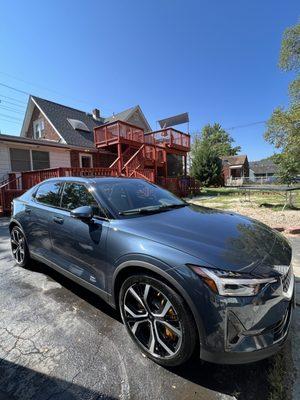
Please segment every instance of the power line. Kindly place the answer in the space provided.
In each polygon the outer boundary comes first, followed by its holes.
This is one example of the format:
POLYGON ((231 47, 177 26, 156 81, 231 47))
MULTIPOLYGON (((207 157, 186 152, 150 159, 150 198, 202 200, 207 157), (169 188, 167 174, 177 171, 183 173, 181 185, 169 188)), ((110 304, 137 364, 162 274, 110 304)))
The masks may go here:
POLYGON ((31 94, 27 92, 13 87, 2 83, 0 83, 0 85, 7 88, 18 92, 26 95, 30 95, 31 94))
MULTIPOLYGON (((76 98, 73 98, 69 96, 65 96, 65 94, 55 90, 46 87, 32 82, 27 81, 18 77, 12 75, 2 71, 0 71, 0 74, 2 74, 14 79, 33 86, 52 92, 69 99, 83 104, 91 105, 91 102, 87 102, 87 101, 76 98)), ((22 90, 11 87, 11 86, 0 83, 0 85, 4 86, 11 89, 27 95, 31 94, 27 92, 22 90)), ((109 112, 113 112, 114 111, 104 108, 109 112)))
POLYGON ((0 124, 3 120, 3 122, 13 123, 19 125, 20 125, 20 122, 16 121, 10 120, 0 117, 0 124))
POLYGON ((17 110, 13 108, 0 105, 0 108, 5 109, 5 110, 13 112, 24 115, 24 112, 20 110, 17 110))
POLYGON ((23 101, 12 97, 0 94, 0 98, 1 97, 8 99, 13 100, 15 101, 23 104, 26 105, 26 102, 23 101))
POLYGON ((0 99, 0 104, 5 103, 6 106, 6 103, 10 105, 12 105, 16 107, 24 108, 26 106, 19 104, 6 100, 4 100, 0 99))
POLYGON ((245 128, 251 126, 257 125, 259 124, 263 124, 267 122, 268 121, 259 121, 255 122, 247 124, 235 126, 229 128, 225 128, 225 130, 232 130, 236 129, 245 128))
POLYGON ((18 118, 5 114, 0 113, 0 116, 2 116, 6 118, 10 118, 17 121, 21 121, 22 123, 22 119, 18 118))

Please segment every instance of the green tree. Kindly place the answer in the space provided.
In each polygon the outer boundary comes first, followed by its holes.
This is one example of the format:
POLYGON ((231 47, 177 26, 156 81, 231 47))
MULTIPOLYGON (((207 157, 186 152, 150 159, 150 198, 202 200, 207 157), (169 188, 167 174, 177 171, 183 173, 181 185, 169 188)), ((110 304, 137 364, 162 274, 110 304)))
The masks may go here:
POLYGON ((209 146, 213 147, 215 151, 218 156, 226 156, 235 155, 241 150, 240 146, 233 146, 234 140, 217 122, 212 125, 208 124, 204 126, 201 132, 201 136, 202 140, 207 142, 209 146))
POLYGON ((200 134, 196 135, 192 146, 191 153, 192 164, 191 167, 191 174, 205 186, 216 185, 222 184, 222 179, 221 175, 222 167, 221 161, 219 157, 226 155, 236 155, 240 150, 240 146, 233 146, 234 140, 218 123, 211 124, 213 125, 208 124, 203 127, 200 134))
POLYGON ((218 185, 220 184, 221 174, 221 162, 215 149, 209 144, 207 140, 203 140, 199 138, 196 138, 193 144, 191 153, 192 157, 191 174, 197 179, 205 186, 218 185))
POLYGON ((281 181, 288 184, 292 183, 296 175, 300 173, 300 73, 300 23, 287 29, 284 33, 280 51, 279 66, 283 71, 295 71, 296 77, 291 83, 289 87, 291 102, 288 108, 279 107, 275 109, 267 123, 267 129, 265 133, 265 139, 274 145, 274 146, 282 152, 274 157, 275 162, 279 165, 279 176, 281 181))

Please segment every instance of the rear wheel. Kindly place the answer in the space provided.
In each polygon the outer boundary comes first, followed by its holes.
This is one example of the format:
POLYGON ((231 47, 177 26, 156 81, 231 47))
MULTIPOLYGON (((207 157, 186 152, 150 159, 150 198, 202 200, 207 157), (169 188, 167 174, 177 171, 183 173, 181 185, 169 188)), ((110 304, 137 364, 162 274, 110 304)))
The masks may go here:
POLYGON ((26 241, 25 235, 21 228, 17 226, 14 226, 11 231, 11 246, 12 254, 13 256, 15 261, 19 266, 24 267, 28 264, 30 258, 29 256, 28 247, 26 241))
POLYGON ((196 342, 196 329, 194 321, 190 311, 181 296, 166 284, 153 277, 146 275, 136 275, 130 277, 125 280, 121 288, 119 299, 121 315, 128 332, 134 341, 139 347, 143 353, 156 362, 164 366, 177 366, 187 361, 191 356, 194 350, 196 342))

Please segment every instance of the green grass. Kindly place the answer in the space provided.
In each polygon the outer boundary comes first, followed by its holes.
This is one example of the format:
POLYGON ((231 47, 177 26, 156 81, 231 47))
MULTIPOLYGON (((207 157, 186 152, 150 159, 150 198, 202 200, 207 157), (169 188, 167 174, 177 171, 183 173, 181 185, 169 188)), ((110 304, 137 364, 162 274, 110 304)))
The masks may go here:
MULTIPOLYGON (((203 188, 200 195, 197 198, 197 203, 209 206, 210 204, 214 204, 214 207, 224 209, 229 208, 235 204, 240 203, 259 206, 260 207, 270 208, 275 211, 281 211, 285 203, 285 194, 277 192, 268 192, 250 191, 250 202, 249 199, 249 192, 245 193, 243 190, 230 188, 203 188), (211 195, 210 199, 205 198, 201 201, 201 197, 206 197, 211 195)), ((300 210, 300 191, 292 191, 293 201, 293 207, 288 206, 284 209, 300 210)))

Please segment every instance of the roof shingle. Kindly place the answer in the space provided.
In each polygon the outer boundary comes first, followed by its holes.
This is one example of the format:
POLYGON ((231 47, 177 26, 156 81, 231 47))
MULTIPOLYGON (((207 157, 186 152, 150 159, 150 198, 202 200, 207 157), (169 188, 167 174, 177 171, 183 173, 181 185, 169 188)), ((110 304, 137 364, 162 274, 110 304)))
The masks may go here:
POLYGON ((221 156, 220 159, 222 160, 222 164, 228 163, 228 164, 232 166, 237 165, 242 165, 246 162, 247 156, 245 155, 237 155, 235 156, 221 156))

